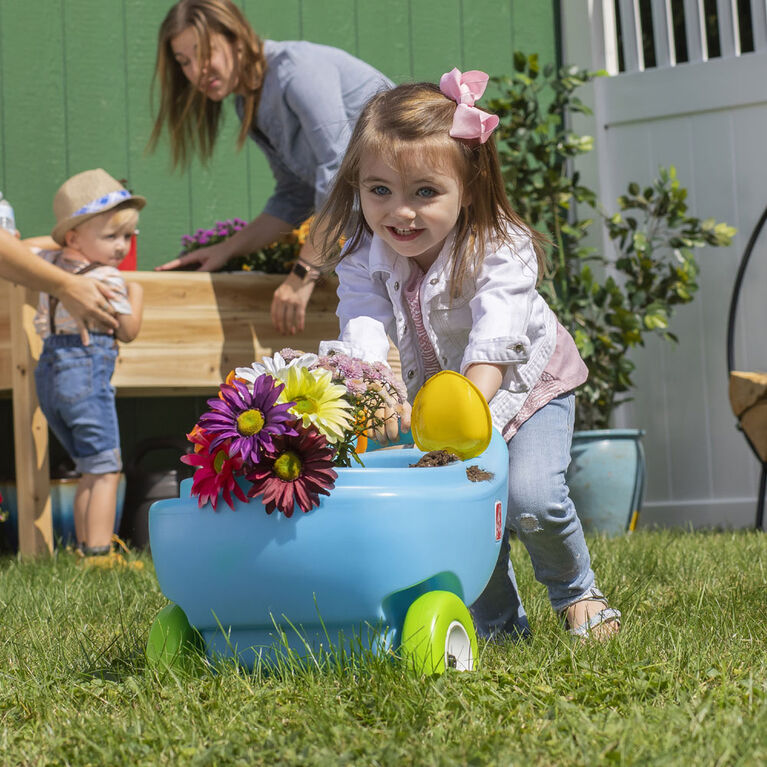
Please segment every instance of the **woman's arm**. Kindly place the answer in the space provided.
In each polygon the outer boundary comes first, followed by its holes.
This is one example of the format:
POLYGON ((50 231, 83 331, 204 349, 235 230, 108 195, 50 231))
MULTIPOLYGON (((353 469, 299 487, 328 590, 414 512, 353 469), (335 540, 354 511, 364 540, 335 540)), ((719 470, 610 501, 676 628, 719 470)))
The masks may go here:
POLYGON ((233 257, 255 252, 279 239, 294 229, 289 223, 267 213, 262 213, 244 228, 222 242, 180 256, 157 267, 158 271, 178 269, 193 264, 199 264, 198 271, 214 271, 221 268, 233 257))
POLYGON ((33 290, 52 294, 58 297, 62 304, 80 325, 83 342, 88 344, 88 335, 85 322, 97 322, 107 327, 116 328, 117 323, 110 310, 107 300, 114 296, 108 287, 86 277, 78 277, 50 264, 37 256, 25 245, 5 231, 0 230, 0 278, 22 284, 33 290))

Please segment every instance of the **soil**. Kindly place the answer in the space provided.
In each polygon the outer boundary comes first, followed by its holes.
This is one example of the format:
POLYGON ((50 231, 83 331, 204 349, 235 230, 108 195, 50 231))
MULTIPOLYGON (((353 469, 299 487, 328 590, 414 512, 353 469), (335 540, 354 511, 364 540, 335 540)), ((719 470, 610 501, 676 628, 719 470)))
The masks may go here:
MULTIPOLYGON (((458 456, 445 450, 438 450, 425 453, 416 463, 410 465, 411 468, 429 467, 444 466, 459 460, 458 456)), ((466 475, 469 480, 475 482, 488 481, 494 478, 494 474, 483 470, 478 465, 473 465, 466 468, 466 475)))
POLYGON ((481 469, 477 465, 474 465, 467 467, 466 472, 467 478, 471 481, 476 482, 493 480, 494 474, 481 469))
POLYGON ((438 450, 425 453, 416 463, 410 465, 410 467, 428 467, 443 466, 459 460, 458 456, 447 451, 443 450, 438 450))

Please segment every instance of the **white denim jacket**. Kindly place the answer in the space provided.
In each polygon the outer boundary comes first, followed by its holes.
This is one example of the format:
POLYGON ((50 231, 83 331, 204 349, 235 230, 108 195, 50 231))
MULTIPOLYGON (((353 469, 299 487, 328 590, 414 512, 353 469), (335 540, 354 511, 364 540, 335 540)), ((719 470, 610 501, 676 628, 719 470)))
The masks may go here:
MULTIPOLYGON (((438 257, 421 283, 420 294, 424 325, 442 368, 464 373, 472 363, 489 363, 507 366, 501 387, 490 403, 494 426, 502 430, 522 405, 548 363, 556 345, 557 319, 536 289, 537 267, 536 256, 529 237, 521 232, 513 234, 514 247, 489 245, 482 265, 473 279, 467 278, 461 295, 451 300, 449 292, 451 236, 446 242, 438 257)), ((394 340, 399 351, 403 376, 411 403, 424 381, 424 371, 415 330, 403 294, 411 269, 410 260, 400 256, 374 235, 366 238, 355 252, 346 255, 337 267, 340 329, 339 341, 323 341, 319 348, 321 355, 333 349, 370 361, 386 361, 389 346, 387 335, 394 340)))

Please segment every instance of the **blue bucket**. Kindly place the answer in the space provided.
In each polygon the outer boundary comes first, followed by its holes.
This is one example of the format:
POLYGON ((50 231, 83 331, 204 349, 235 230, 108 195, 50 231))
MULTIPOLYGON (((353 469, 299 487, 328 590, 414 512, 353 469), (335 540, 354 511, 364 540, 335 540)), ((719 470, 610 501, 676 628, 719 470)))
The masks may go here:
MULTIPOLYGON (((51 507, 54 538, 57 544, 67 545, 76 543, 74 520, 74 501, 78 478, 77 476, 50 480, 51 507)), ((2 508, 9 513, 6 521, 0 525, 0 535, 4 540, 6 546, 14 550, 18 550, 18 505, 16 483, 11 480, 0 481, 0 494, 3 498, 2 508)), ((115 528, 115 533, 119 528, 125 494, 126 483, 124 475, 121 475, 118 489, 115 528)))

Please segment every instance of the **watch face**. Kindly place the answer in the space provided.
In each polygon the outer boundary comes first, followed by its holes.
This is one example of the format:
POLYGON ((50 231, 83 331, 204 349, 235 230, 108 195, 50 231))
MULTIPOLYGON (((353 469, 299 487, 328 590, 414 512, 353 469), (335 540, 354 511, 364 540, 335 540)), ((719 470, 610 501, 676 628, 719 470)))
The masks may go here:
POLYGON ((291 271, 295 274, 301 279, 305 278, 309 271, 300 263, 296 262, 293 266, 291 271))

